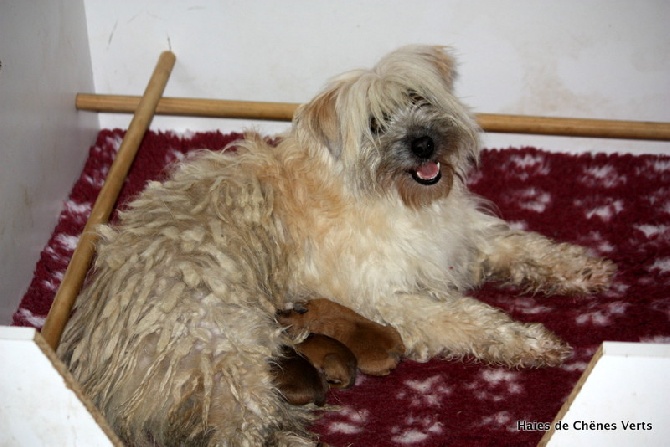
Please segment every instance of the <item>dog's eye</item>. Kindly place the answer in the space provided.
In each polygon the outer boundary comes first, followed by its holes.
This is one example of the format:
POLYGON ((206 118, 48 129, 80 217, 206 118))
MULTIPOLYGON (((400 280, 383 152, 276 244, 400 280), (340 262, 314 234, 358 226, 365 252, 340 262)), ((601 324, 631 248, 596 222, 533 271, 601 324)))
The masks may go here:
POLYGON ((415 91, 410 89, 407 93, 407 94, 412 104, 415 105, 422 106, 428 104, 428 101, 421 95, 415 91))
POLYGON ((373 135, 377 135, 382 132, 382 127, 377 118, 371 116, 370 121, 370 130, 373 135))
POLYGON ((389 117, 385 112, 380 120, 373 115, 370 119, 370 130, 373 135, 378 135, 384 131, 387 123, 389 119, 389 117))

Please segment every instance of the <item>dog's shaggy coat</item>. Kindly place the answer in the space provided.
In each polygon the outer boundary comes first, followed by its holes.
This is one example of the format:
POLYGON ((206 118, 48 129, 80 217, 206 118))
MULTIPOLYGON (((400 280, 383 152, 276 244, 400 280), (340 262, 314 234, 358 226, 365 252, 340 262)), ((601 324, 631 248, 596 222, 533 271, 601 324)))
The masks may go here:
POLYGON ((205 152, 177 167, 165 183, 153 183, 121 214, 118 225, 102 227, 95 268, 66 330, 58 352, 121 436, 131 444, 249 446, 315 445, 316 441, 303 429, 306 411, 286 404, 271 381, 270 363, 291 340, 274 318, 275 312, 294 301, 323 295, 377 322, 392 325, 401 334, 408 356, 422 361, 437 355, 458 358, 468 355, 488 362, 519 366, 556 365, 570 354, 570 348, 541 325, 516 323, 503 313, 463 294, 488 278, 507 281, 533 291, 556 293, 581 293, 604 288, 614 270, 612 263, 588 256, 582 248, 552 242, 537 234, 511 230, 504 222, 481 210, 481 202, 467 191, 463 180, 478 154, 477 123, 451 92, 455 73, 452 58, 440 47, 406 47, 389 54, 371 70, 352 71, 335 79, 322 93, 297 111, 292 128, 275 148, 253 133, 237 145, 237 154, 205 152))

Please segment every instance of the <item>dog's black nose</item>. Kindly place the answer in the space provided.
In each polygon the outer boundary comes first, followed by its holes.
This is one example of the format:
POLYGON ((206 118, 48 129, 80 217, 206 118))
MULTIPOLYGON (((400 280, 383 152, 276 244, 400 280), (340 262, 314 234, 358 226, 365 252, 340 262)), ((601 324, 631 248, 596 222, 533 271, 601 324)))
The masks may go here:
POLYGON ((433 156, 435 148, 434 142, 432 138, 428 136, 422 136, 414 139, 411 143, 411 150, 413 154, 422 159, 429 159, 433 156))

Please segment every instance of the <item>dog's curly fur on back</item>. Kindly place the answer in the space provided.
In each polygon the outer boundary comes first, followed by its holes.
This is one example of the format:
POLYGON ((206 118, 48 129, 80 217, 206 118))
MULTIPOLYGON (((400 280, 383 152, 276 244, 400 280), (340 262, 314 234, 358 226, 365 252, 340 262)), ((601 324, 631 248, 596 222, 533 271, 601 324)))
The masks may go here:
POLYGON ((294 342, 274 319, 275 311, 294 301, 323 295, 377 322, 394 326, 402 336, 408 356, 422 361, 437 355, 455 358, 467 356, 512 366, 557 365, 570 354, 570 348, 541 325, 517 323, 501 312, 463 294, 490 277, 510 282, 530 290, 554 293, 585 293, 604 287, 615 270, 611 262, 588 256, 582 248, 553 242, 537 234, 511 230, 504 222, 483 211, 481 201, 468 192, 464 180, 479 151, 478 128, 469 111, 453 96, 454 62, 443 47, 411 46, 390 53, 371 70, 352 71, 335 79, 324 91, 297 111, 293 125, 275 148, 252 132, 237 144, 237 154, 204 152, 176 167, 166 182, 152 184, 120 214, 118 225, 101 227, 95 270, 81 295, 58 352, 121 436, 133 445, 169 445, 270 446, 316 445, 317 441, 303 429, 309 411, 286 404, 272 382, 270 364, 279 354, 281 345, 294 342))

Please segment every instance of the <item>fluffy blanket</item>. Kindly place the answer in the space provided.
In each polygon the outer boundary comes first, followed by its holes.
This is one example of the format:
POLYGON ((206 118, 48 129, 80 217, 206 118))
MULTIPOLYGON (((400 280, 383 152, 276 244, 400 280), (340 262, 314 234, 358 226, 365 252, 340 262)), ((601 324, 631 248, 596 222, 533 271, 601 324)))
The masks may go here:
MULTIPOLYGON (((517 421, 550 422, 602 341, 670 342, 670 156, 572 155, 551 153, 531 148, 500 150, 483 150, 480 169, 469 178, 472 189, 495 203, 497 212, 516 227, 537 231, 558 240, 579 243, 615 261, 620 269, 611 288, 599 296, 571 297, 520 294, 518 290, 489 285, 472 293, 479 298, 510 313, 517 320, 543 323, 576 348, 573 357, 560 367, 534 370, 518 370, 484 365, 469 361, 447 361, 438 359, 422 364, 405 360, 389 377, 360 377, 355 388, 330 393, 328 403, 341 406, 341 411, 326 413, 313 427, 332 446, 435 446, 536 445, 543 432, 518 430, 517 421)), ((14 316, 13 325, 41 327, 95 199, 124 134, 123 130, 102 130, 90 151, 89 158, 62 210, 58 224, 41 255, 28 290, 14 316)), ((147 180, 161 178, 165 166, 183 158, 187 152, 199 148, 220 149, 240 135, 213 133, 180 134, 148 132, 120 196, 120 206, 143 188, 147 180)))

